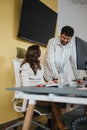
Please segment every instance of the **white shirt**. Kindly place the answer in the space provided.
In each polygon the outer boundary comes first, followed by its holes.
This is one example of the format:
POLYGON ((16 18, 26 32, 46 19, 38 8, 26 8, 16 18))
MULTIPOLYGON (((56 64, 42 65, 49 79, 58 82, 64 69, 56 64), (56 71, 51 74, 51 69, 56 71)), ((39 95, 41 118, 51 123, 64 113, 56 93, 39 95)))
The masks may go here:
POLYGON ((37 70, 37 74, 35 75, 32 69, 28 63, 25 63, 25 65, 24 63, 20 69, 21 73, 20 72, 21 78, 21 84, 23 87, 26 86, 36 85, 40 84, 44 84, 43 73, 43 67, 41 64, 41 70, 39 69, 37 70))
POLYGON ((47 81, 49 80, 53 80, 55 78, 59 78, 59 72, 60 74, 63 70, 64 66, 68 61, 69 59, 72 66, 73 72, 75 76, 76 79, 78 75, 77 73, 76 60, 76 52, 75 43, 72 41, 71 41, 65 46, 64 46, 60 43, 60 39, 59 37, 55 37, 55 38, 50 39, 48 43, 46 55, 45 55, 43 63, 44 67, 44 77, 47 81))

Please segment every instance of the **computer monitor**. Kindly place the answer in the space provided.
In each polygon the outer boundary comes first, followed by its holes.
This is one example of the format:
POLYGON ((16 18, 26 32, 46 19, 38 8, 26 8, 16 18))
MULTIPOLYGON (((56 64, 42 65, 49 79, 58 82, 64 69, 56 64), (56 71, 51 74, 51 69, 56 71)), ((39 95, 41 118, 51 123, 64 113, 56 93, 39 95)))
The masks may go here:
POLYGON ((76 46, 76 50, 77 62, 77 69, 80 70, 85 70, 87 73, 87 42, 83 40, 78 37, 75 37, 76 46))

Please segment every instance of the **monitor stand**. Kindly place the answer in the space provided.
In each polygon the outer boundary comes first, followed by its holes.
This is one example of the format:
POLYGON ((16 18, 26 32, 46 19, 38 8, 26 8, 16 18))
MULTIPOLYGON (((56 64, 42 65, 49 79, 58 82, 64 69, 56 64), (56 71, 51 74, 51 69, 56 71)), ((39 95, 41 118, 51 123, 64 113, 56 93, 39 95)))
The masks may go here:
POLYGON ((83 77, 83 80, 86 81, 87 81, 87 77, 83 77))
POLYGON ((87 89, 87 77, 83 77, 83 83, 84 87, 86 87, 87 89))
MULTIPOLYGON (((87 76, 87 60, 85 63, 85 72, 87 76)), ((83 80, 86 81, 87 81, 87 77, 83 77, 83 80)))

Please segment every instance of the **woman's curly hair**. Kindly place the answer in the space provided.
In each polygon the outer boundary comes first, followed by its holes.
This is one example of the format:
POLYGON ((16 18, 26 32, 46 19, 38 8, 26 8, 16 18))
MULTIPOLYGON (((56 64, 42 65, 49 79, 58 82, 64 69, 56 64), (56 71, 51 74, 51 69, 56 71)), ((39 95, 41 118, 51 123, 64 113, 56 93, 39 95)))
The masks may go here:
POLYGON ((26 56, 21 65, 21 66, 26 63, 29 63, 30 66, 34 72, 35 75, 37 73, 37 69, 41 69, 40 61, 38 60, 39 56, 40 58, 41 52, 39 45, 33 45, 29 47, 28 48, 26 54, 26 56))

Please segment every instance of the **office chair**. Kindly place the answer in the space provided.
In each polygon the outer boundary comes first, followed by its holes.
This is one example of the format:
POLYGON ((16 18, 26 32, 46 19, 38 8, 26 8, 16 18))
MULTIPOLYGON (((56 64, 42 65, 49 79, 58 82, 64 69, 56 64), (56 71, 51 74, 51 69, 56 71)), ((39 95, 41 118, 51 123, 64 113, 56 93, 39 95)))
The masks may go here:
MULTIPOLYGON (((13 99, 12 100, 14 103, 14 108, 16 112, 23 113, 23 115, 25 115, 27 107, 28 101, 27 99, 22 99, 22 97, 23 93, 18 91, 15 91, 15 94, 13 99)), ((13 65, 14 69, 15 81, 16 82, 15 87, 21 87, 21 83, 20 76, 19 68, 21 64, 21 60, 17 58, 15 59, 13 59, 13 65)), ((23 125, 23 120, 21 120, 21 121, 11 126, 10 126, 4 130, 6 130, 17 129, 18 127, 23 125)), ((32 120, 32 124, 36 125, 38 127, 42 128, 46 130, 48 130, 50 129, 46 127, 39 122, 37 121, 32 120)), ((43 111, 44 110, 40 111, 39 110, 35 108, 34 111, 35 114, 39 116, 47 115, 49 113, 45 111, 43 114, 43 111)))
MULTIPOLYGON (((22 101, 22 97, 23 93, 18 91, 15 91, 14 96, 14 98, 12 100, 14 104, 13 103, 15 111, 23 114, 23 116, 26 112, 28 100, 27 99, 23 99, 22 101)), ((20 77, 19 68, 21 64, 21 60, 19 58, 15 58, 14 60, 13 58, 13 64, 15 79, 15 87, 21 87, 21 82, 20 77)), ((34 114, 40 116, 45 116, 43 115, 49 116, 49 114, 50 114, 48 109, 47 106, 45 110, 43 107, 43 109, 40 107, 38 105, 36 109, 34 109, 34 114)), ((17 123, 13 125, 12 125, 5 129, 5 130, 9 130, 14 129, 18 127, 23 125, 23 120, 22 120, 17 123)), ((50 129, 46 127, 40 123, 36 121, 32 120, 32 123, 39 127, 40 127, 46 130, 48 130, 50 129)))

